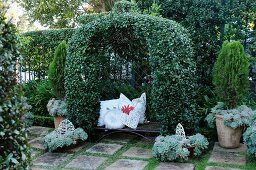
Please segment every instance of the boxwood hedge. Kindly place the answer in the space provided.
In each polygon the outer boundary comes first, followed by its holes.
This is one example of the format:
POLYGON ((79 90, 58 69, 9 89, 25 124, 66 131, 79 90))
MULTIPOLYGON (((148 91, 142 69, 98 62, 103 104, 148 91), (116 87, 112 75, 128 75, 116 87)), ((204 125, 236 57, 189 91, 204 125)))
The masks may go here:
MULTIPOLYGON (((82 127, 86 130, 90 130, 95 126, 97 121, 102 87, 105 82, 101 74, 102 68, 106 63, 103 58, 104 54, 104 50, 111 46, 114 48, 127 42, 116 41, 113 37, 117 31, 127 30, 132 33, 144 43, 147 48, 152 77, 152 104, 158 119, 162 126, 161 130, 162 134, 172 133, 178 123, 184 124, 186 129, 194 130, 196 125, 197 119, 195 108, 196 106, 195 97, 197 85, 196 73, 196 66, 193 60, 193 50, 191 46, 191 41, 187 34, 187 31, 180 25, 174 21, 166 19, 138 14, 126 13, 109 13, 89 23, 78 29, 69 41, 67 59, 65 71, 65 82, 66 98, 68 105, 68 116, 75 125, 82 127)), ((129 55, 129 51, 124 51, 123 56, 127 55, 129 55)), ((139 46, 134 46, 130 51, 136 50, 139 46)), ((123 40, 129 41, 128 37, 123 40)))

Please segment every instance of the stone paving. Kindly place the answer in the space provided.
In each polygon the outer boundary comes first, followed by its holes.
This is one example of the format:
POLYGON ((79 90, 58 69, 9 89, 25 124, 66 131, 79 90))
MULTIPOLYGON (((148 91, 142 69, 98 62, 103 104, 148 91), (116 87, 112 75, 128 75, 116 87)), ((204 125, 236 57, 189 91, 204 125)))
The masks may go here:
POLYGON ((103 157, 88 156, 82 155, 80 156, 79 156, 73 160, 68 164, 64 167, 67 168, 71 168, 88 169, 97 169, 103 162, 107 160, 107 158, 103 157))
POLYGON ((241 169, 233 168, 226 168, 215 166, 208 166, 204 169, 207 170, 239 170, 241 169))
POLYGON ((53 167, 58 165, 64 161, 68 159, 68 154, 64 153, 53 153, 47 152, 49 153, 46 153, 37 158, 33 161, 33 165, 38 166, 42 166, 53 167))
POLYGON ((48 132, 51 128, 38 126, 33 126, 29 128, 29 131, 31 134, 39 136, 48 132))
POLYGON ((147 166, 148 162, 147 161, 135 160, 125 159, 122 159, 118 160, 106 168, 106 170, 142 170, 147 166))
POLYGON ((139 158, 145 158, 149 159, 147 158, 151 158, 153 157, 151 152, 153 152, 149 149, 145 149, 136 147, 131 147, 131 148, 122 154, 122 156, 132 157, 139 158))
POLYGON ((246 164, 246 160, 245 147, 242 143, 239 148, 233 149, 225 149, 220 147, 217 142, 216 142, 213 149, 210 159, 208 161, 210 164, 211 162, 216 163, 230 164, 239 165, 244 165, 246 164))
POLYGON ((38 137, 34 139, 33 139, 30 141, 29 142, 30 146, 37 149, 44 149, 43 145, 42 144, 42 137, 38 137))
MULTIPOLYGON (((138 147, 142 144, 145 144, 143 140, 136 140, 137 145, 136 146, 131 145, 130 141, 136 139, 132 136, 122 135, 104 140, 100 143, 93 144, 85 142, 80 144, 57 152, 50 153, 43 150, 43 148, 40 135, 49 131, 51 129, 47 128, 34 127, 30 129, 32 136, 29 142, 34 149, 32 151, 32 156, 33 160, 31 168, 33 170, 60 169, 67 170, 89 169, 93 170, 97 168, 111 170, 141 170, 146 169, 152 159, 152 154, 151 149, 146 149, 142 147, 138 147), (122 147, 124 151, 121 151, 122 147)), ((225 164, 244 165, 246 164, 245 153, 245 146, 243 145, 236 149, 226 149, 219 147, 218 143, 215 143, 214 147, 208 162, 209 166, 206 167, 205 170, 240 170, 236 168, 225 168, 218 166, 212 166, 211 163, 218 163, 218 165, 225 164)), ((195 166, 191 163, 181 163, 167 162, 169 163, 160 162, 155 168, 155 170, 195 170, 195 166)))
POLYGON ((116 144, 103 143, 99 143, 90 148, 86 150, 86 151, 90 153, 94 153, 105 154, 112 155, 122 147, 124 145, 116 144))

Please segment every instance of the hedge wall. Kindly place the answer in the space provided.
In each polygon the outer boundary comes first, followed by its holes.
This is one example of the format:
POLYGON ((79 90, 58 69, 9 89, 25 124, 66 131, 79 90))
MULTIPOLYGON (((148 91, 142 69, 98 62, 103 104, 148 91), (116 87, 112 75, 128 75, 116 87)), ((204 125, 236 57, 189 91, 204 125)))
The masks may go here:
POLYGON ((16 34, 16 30, 13 24, 4 17, 4 13, 0 12, 0 66, 0 169, 28 169, 31 159, 31 155, 30 148, 28 142, 28 138, 27 127, 25 121, 24 122, 25 117, 24 116, 30 108, 31 106, 28 105, 25 98, 19 95, 21 92, 17 86, 16 73, 17 60, 21 58, 17 46, 19 42, 16 34))
POLYGON ((27 32, 21 35, 22 39, 28 41, 28 43, 22 50, 23 57, 22 65, 28 69, 29 68, 31 69, 30 70, 35 72, 37 78, 42 79, 47 75, 48 68, 50 63, 52 60, 54 55, 54 51, 61 41, 66 40, 66 41, 71 37, 75 30, 76 29, 60 29, 58 30, 46 30, 27 32))
MULTIPOLYGON (((101 98, 101 87, 106 83, 102 79, 101 74, 102 68, 106 63, 102 57, 101 52, 106 47, 117 48, 121 45, 125 44, 130 39, 123 37, 122 41, 116 41, 114 36, 123 30, 127 30, 137 37, 137 41, 144 41, 148 51, 148 55, 152 72, 151 72, 153 80, 152 85, 152 105, 162 126, 162 134, 173 133, 177 123, 181 123, 185 125, 186 129, 195 130, 197 120, 197 116, 195 112, 195 97, 197 85, 196 82, 196 66, 193 60, 193 50, 191 46, 191 41, 187 35, 187 31, 180 25, 173 21, 166 19, 137 14, 126 13, 120 14, 110 13, 109 15, 103 16, 78 29, 69 42, 68 49, 68 53, 65 71, 65 86, 69 117, 74 124, 90 131, 96 124, 99 111, 99 102, 101 98), (103 47, 101 42, 104 42, 103 47)), ((129 51, 132 51, 140 47, 135 47, 129 51)), ((122 55, 122 50, 118 53, 122 55)))

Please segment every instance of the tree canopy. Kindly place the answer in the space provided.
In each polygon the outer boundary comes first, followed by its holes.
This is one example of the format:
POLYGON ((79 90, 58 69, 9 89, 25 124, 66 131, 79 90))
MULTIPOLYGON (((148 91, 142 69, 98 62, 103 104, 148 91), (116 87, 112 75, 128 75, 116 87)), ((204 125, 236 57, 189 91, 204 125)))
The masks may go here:
POLYGON ((96 12, 110 11, 116 0, 39 0, 41 1, 35 0, 17 0, 26 11, 29 17, 32 22, 37 21, 39 21, 42 25, 47 26, 51 28, 55 28, 74 27, 76 24, 76 18, 81 15, 85 13, 96 12))

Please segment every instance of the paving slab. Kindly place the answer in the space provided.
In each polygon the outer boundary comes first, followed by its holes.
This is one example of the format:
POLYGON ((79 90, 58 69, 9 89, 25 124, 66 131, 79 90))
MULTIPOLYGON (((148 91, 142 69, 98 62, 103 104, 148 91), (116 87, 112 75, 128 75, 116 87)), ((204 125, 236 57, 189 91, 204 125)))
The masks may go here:
POLYGON ((84 142, 73 146, 64 148, 64 151, 67 152, 72 152, 73 153, 78 152, 84 148, 84 147, 88 144, 84 142))
POLYGON ((146 149, 137 147, 131 147, 131 148, 127 150, 127 151, 122 154, 122 156, 132 157, 139 158, 150 158, 154 157, 152 155, 152 151, 150 149, 146 149))
POLYGON ((85 169, 89 170, 87 169, 93 170, 98 168, 103 162, 107 160, 107 158, 103 157, 87 156, 79 156, 73 160, 68 164, 64 167, 67 168, 72 168, 85 169))
POLYGON ((31 169, 29 170, 48 170, 50 168, 45 168, 33 166, 29 168, 31 169))
POLYGON ((123 159, 119 159, 121 160, 118 160, 106 168, 106 170, 142 170, 146 167, 148 163, 147 161, 135 160, 123 159))
POLYGON ((33 126, 29 128, 29 132, 34 135, 40 136, 41 135, 44 133, 48 133, 48 131, 52 128, 37 126, 33 126))
POLYGON ((123 145, 117 144, 100 143, 99 143, 86 150, 87 152, 92 153, 98 153, 112 155, 120 149, 123 145))
POLYGON ((195 168, 194 164, 188 163, 178 163, 170 162, 166 163, 162 162, 154 169, 157 170, 194 170, 195 168))
POLYGON ((29 143, 32 148, 43 149, 44 149, 42 142, 42 137, 38 137, 30 141, 29 142, 29 143))
POLYGON ((233 152, 245 152, 246 150, 246 146, 245 145, 240 143, 240 146, 238 148, 232 149, 226 149, 221 147, 218 142, 215 142, 214 146, 213 151, 218 151, 233 152))
POLYGON ((219 143, 215 143, 214 147, 209 160, 208 159, 209 164, 210 162, 219 163, 230 164, 241 165, 245 165, 246 163, 246 159, 245 148, 242 144, 239 148, 235 149, 228 149, 222 148, 217 144, 219 143))
POLYGON ((207 170, 240 170, 242 169, 232 168, 227 168, 215 166, 208 166, 204 169, 207 170))
POLYGON ((121 134, 116 134, 109 136, 108 137, 103 139, 102 142, 114 142, 118 143, 125 144, 132 140, 133 138, 134 140, 134 135, 126 134, 119 133, 121 134))
POLYGON ((32 165, 39 166, 47 166, 51 167, 59 165, 59 164, 68 159, 68 157, 69 157, 67 153, 53 153, 47 152, 49 153, 46 153, 42 155, 36 159, 32 162, 34 164, 32 165))

